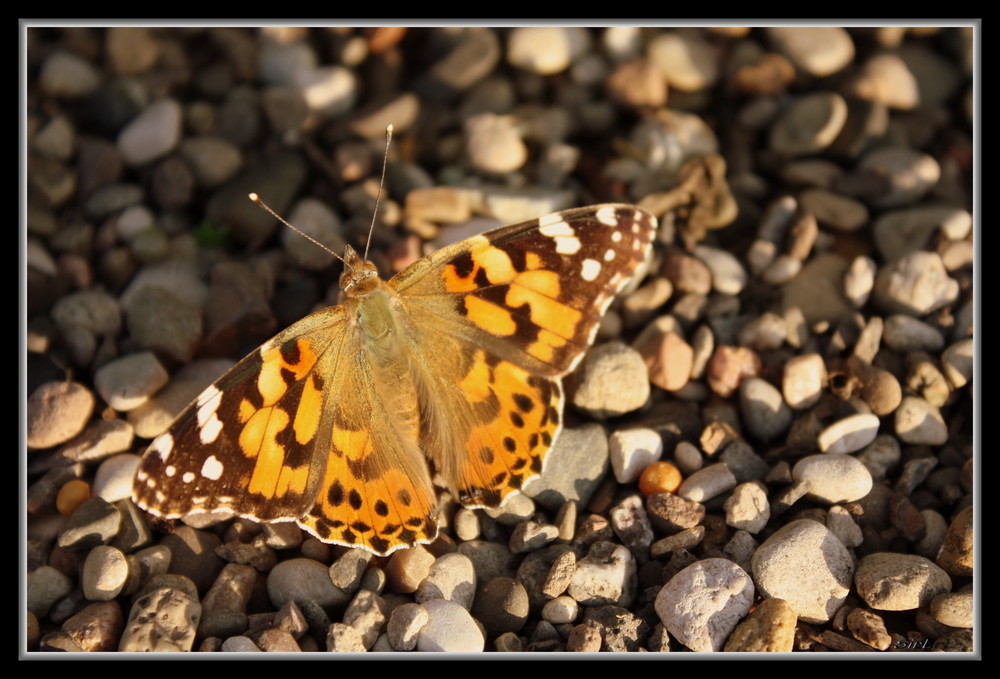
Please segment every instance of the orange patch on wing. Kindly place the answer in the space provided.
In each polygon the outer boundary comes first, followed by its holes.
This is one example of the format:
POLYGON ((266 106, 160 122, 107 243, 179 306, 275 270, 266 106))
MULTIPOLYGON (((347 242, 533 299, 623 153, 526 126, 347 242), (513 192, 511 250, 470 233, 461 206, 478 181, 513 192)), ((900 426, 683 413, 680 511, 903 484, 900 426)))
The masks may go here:
POLYGON ((490 386, 490 369, 485 359, 485 354, 482 350, 478 350, 471 366, 469 373, 462 378, 458 383, 464 394, 468 396, 470 400, 479 401, 485 400, 489 395, 491 391, 490 386))
POLYGON ((299 359, 296 363, 291 363, 286 360, 279 347, 275 346, 261 353, 262 363, 257 385, 265 406, 274 405, 286 392, 288 386, 282 374, 284 370, 290 372, 295 381, 303 379, 312 369, 315 364, 316 356, 308 340, 300 339, 296 343, 299 359))
POLYGON ((293 428, 296 435, 296 441, 301 444, 305 444, 311 440, 317 431, 323 403, 323 392, 315 386, 315 380, 311 378, 305 382, 296 411, 293 428))
POLYGON ((574 337, 578 325, 582 317, 581 312, 535 291, 525 287, 515 285, 510 287, 506 301, 511 308, 517 308, 526 304, 531 308, 530 317, 535 324, 560 336, 567 339, 574 337))
POLYGON ((277 442, 277 436, 288 425, 290 418, 284 410, 277 408, 263 408, 256 413, 242 430, 240 436, 240 447, 248 458, 255 459, 254 469, 248 487, 248 491, 269 496, 274 496, 277 483, 285 461, 285 448, 277 442))
POLYGON ((517 326, 509 311, 495 304, 470 295, 464 298, 466 314, 470 321, 479 327, 494 335, 503 336, 513 335, 517 331, 517 326))

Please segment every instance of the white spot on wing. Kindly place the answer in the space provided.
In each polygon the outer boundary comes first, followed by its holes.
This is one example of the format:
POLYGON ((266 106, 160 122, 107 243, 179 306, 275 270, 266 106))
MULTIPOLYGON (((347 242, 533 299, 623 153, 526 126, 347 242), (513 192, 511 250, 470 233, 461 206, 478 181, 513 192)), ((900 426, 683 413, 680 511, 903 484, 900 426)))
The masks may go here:
POLYGON ((218 480, 221 476, 224 470, 223 464, 213 455, 206 459, 202 467, 201 472, 202 476, 214 480, 218 480))
POLYGON ((561 223, 565 224, 561 213, 557 212, 553 212, 539 218, 539 225, 541 229, 557 223, 561 223))
POLYGON ((192 472, 186 472, 181 476, 183 483, 187 484, 194 480, 195 476, 192 472))
POLYGON ((169 465, 165 468, 164 472, 167 477, 173 477, 176 473, 176 467, 173 465, 169 465))
POLYGON ((598 261, 588 258, 583 261, 581 271, 581 277, 588 282, 596 279, 601 271, 601 265, 598 261))
POLYGON ((202 406, 221 394, 220 390, 213 384, 208 387, 198 396, 197 401, 198 407, 202 406))
POLYGON ((223 425, 215 413, 213 412, 208 420, 199 428, 199 437, 201 442, 206 445, 214 442, 223 428, 223 425))
POLYGON ((616 252, 610 248, 604 253, 604 259, 606 262, 610 262, 614 260, 616 256, 616 252))
POLYGON ((150 450, 155 451, 162 462, 166 462, 173 448, 174 442, 170 433, 164 433, 155 439, 150 446, 150 450))
POLYGON ((623 237, 622 233, 620 231, 616 231, 611 235, 612 241, 616 243, 621 241, 623 237))
POLYGON ((618 227, 618 221, 615 208, 607 206, 598 210, 595 216, 598 221, 603 224, 610 227, 618 227))
POLYGON ((581 244, 570 224, 563 220, 559 213, 540 218, 539 233, 553 239, 556 244, 556 253, 571 255, 581 250, 581 244))

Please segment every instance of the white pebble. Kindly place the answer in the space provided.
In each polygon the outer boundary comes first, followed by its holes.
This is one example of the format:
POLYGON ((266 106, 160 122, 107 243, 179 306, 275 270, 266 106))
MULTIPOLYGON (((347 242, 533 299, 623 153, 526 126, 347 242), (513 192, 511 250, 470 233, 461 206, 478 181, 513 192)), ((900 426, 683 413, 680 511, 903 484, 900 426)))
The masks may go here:
POLYGON ((880 420, 875 414, 856 414, 840 419, 827 427, 817 436, 817 444, 822 452, 834 454, 848 454, 860 450, 871 443, 877 437, 880 420))
POLYGON ((483 652, 485 645, 483 635, 476 622, 464 607, 454 602, 442 599, 428 600, 422 604, 428 615, 428 623, 418 632, 416 648, 420 651, 467 652, 483 652))
POLYGON ((834 455, 821 454, 804 457, 793 467, 792 476, 797 484, 804 484, 811 499, 832 504, 857 501, 866 496, 871 490, 873 483, 871 475, 865 466, 855 458, 847 455, 834 455))
POLYGON ((662 438, 656 431, 646 428, 636 428, 612 432, 609 438, 609 455, 613 471, 619 483, 626 484, 637 481, 643 470, 653 462, 659 460, 662 454, 663 447, 662 438))
POLYGON ((729 491, 737 485, 737 480, 727 465, 721 462, 701 469, 684 480, 678 490, 677 495, 687 500, 697 502, 703 502, 729 491))
POLYGON ((654 603, 654 608, 664 627, 678 641, 694 652, 721 651, 724 643, 740 621, 749 611, 754 599, 754 585, 749 575, 731 560, 720 558, 710 558, 696 562, 676 574, 659 592, 654 603))

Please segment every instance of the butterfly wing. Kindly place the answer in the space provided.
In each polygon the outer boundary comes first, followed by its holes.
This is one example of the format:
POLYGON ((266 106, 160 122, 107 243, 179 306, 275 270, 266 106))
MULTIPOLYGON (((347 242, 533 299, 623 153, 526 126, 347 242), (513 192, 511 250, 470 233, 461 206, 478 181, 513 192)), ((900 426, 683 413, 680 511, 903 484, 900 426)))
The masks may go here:
POLYGON ((169 430, 152 441, 137 471, 132 494, 139 506, 162 518, 172 519, 219 509, 259 521, 295 521, 325 541, 364 547, 380 554, 411 543, 432 540, 437 531, 433 519, 434 493, 424 461, 394 435, 395 429, 384 425, 385 411, 375 400, 363 357, 347 328, 345 307, 339 306, 322 310, 299 321, 251 353, 187 407, 169 430))
POLYGON ((631 205, 601 205, 564 212, 501 228, 448 247, 414 264, 388 282, 400 295, 410 317, 421 319, 421 332, 413 336, 415 362, 421 371, 418 382, 427 386, 422 402, 428 427, 424 435, 426 451, 459 499, 468 506, 497 506, 529 478, 540 473, 544 457, 562 426, 562 389, 559 377, 572 370, 592 343, 604 310, 644 260, 656 231, 656 219, 631 205))

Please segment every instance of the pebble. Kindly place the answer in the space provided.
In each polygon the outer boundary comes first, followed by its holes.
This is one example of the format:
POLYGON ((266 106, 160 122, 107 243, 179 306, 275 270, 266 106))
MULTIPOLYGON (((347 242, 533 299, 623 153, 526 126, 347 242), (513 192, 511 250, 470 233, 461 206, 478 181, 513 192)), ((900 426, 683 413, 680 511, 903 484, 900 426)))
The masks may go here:
POLYGON ((856 308, 862 308, 867 302, 874 286, 875 277, 878 269, 876 263, 871 258, 860 255, 853 259, 844 276, 844 294, 856 308))
POLYGON ((761 368, 761 361, 755 352, 745 347, 727 346, 718 346, 710 359, 707 368, 707 382, 714 393, 723 398, 728 398, 740 385, 744 378, 758 375, 761 368))
POLYGON ((330 625, 326 638, 326 652, 351 653, 361 653, 367 650, 364 644, 361 632, 350 625, 339 622, 335 622, 330 625))
POLYGON ((609 605, 584 609, 584 624, 595 625, 600 634, 602 640, 601 649, 608 652, 636 652, 640 650, 640 645, 649 633, 649 625, 646 620, 619 606, 609 605))
POLYGON ((689 384, 692 374, 694 359, 694 350, 681 336, 674 332, 665 332, 643 344, 641 352, 648 369, 648 380, 654 385, 666 391, 677 392, 689 384))
POLYGON ((493 639, 505 633, 517 633, 522 629, 528 618, 530 602, 526 589, 519 581, 508 577, 498 577, 487 581, 476 595, 474 604, 470 608, 474 618, 485 628, 487 639, 493 639))
POLYGON ((131 296, 125 306, 127 328, 137 346, 169 357, 178 361, 187 362, 192 358, 202 336, 203 324, 201 309, 175 295, 174 291, 155 287, 144 287, 131 296))
POLYGON ((431 567, 435 561, 435 557, 422 545, 418 545, 410 549, 400 550, 394 552, 384 567, 387 578, 389 590, 398 593, 412 593, 416 591, 423 580, 429 575, 431 567))
POLYGON ((25 585, 27 609, 37 617, 44 618, 52 605, 70 593, 73 587, 72 581, 64 574, 52 566, 43 565, 27 574, 25 585))
POLYGON ((738 335, 738 340, 740 345, 749 347, 755 351, 764 351, 776 349, 783 345, 787 336, 787 325, 780 315, 770 312, 765 312, 741 328, 738 335))
POLYGON ((100 85, 100 76, 97 70, 86 60, 79 56, 63 50, 55 50, 43 63, 39 75, 39 84, 46 93, 55 97, 70 99, 78 99, 92 93, 100 85))
POLYGON ((867 224, 869 220, 868 210, 863 203, 848 197, 823 189, 816 188, 803 191, 798 198, 803 209, 814 215, 817 221, 840 231, 853 232, 867 224))
POLYGON ((455 602, 467 609, 471 609, 476 593, 476 576, 472 561, 464 554, 453 552, 438 557, 430 566, 426 577, 422 580, 414 593, 415 603, 421 603, 433 599, 444 599, 455 602))
POLYGON ((594 606, 610 604, 628 606, 634 597, 636 589, 636 562, 630 551, 623 546, 605 541, 598 541, 591 545, 586 556, 578 560, 572 579, 566 593, 583 606, 594 606))
POLYGON ((428 615, 428 620, 418 633, 416 650, 424 652, 482 652, 485 647, 485 640, 476 622, 466 609, 457 603, 441 599, 424 602, 423 606, 428 615))
POLYGON ((81 572, 80 581, 84 596, 91 601, 109 601, 117 597, 124 587, 129 575, 129 567, 124 554, 116 548, 108 545, 99 545, 88 553, 81 572))
POLYGON ((155 355, 150 352, 141 352, 120 358, 105 364, 95 373, 94 382, 99 394, 114 410, 123 411, 131 410, 146 402, 150 396, 164 386, 169 380, 169 375, 155 355))
POLYGON ((625 545, 636 555, 644 555, 653 541, 654 536, 651 525, 646 512, 642 495, 634 494, 627 497, 609 510, 609 516, 612 527, 617 535, 625 545))
POLYGON ((905 443, 917 445, 942 445, 948 441, 948 429, 938 408, 919 397, 907 396, 903 400, 895 412, 894 423, 897 436, 905 443))
POLYGON ((521 168, 528 159, 528 152, 514 119, 508 116, 500 116, 490 113, 481 113, 467 120, 465 125, 466 145, 469 160, 473 167, 481 172, 493 174, 502 174, 515 171, 521 168))
POLYGON ((656 66, 666 79, 670 88, 686 92, 696 92, 713 85, 719 77, 719 67, 714 47, 704 40, 693 34, 679 33, 663 33, 652 40, 647 47, 648 59, 656 66))
POLYGON ((754 598, 754 585, 749 575, 738 566, 727 559, 710 558, 698 561, 680 572, 661 588, 655 599, 654 608, 665 629, 679 642, 695 652, 718 651, 722 650, 726 640, 751 608, 754 598))
POLYGON ((687 476, 702 468, 704 461, 700 450, 692 444, 686 441, 680 441, 674 449, 674 460, 683 475, 687 476))
POLYGON ((792 652, 794 644, 797 614, 789 603, 779 598, 766 598, 761 601, 748 616, 735 629, 726 642, 724 650, 728 652, 792 652))
POLYGON ((887 346, 895 351, 903 353, 914 351, 936 352, 941 350, 944 346, 945 341, 943 336, 937 328, 914 317, 906 314, 892 314, 884 321, 883 340, 887 346))
POLYGON ((915 78, 901 58, 894 54, 884 53, 875 56, 867 60, 860 70, 857 77, 850 87, 851 94, 860 98, 871 100, 899 110, 910 110, 915 108, 921 103, 918 85, 915 78))
POLYGON ((787 601, 802 621, 819 624, 828 621, 845 601, 851 589, 851 580, 854 573, 854 562, 846 547, 824 525, 811 520, 803 519, 790 522, 773 533, 755 552, 751 560, 755 584, 763 596, 779 598, 787 601))
POLYGON ((202 611, 201 605, 193 595, 175 588, 163 587, 144 594, 133 603, 117 650, 124 652, 180 652, 192 650, 202 611))
POLYGON ((925 530, 924 537, 914 544, 915 552, 932 560, 936 558, 943 543, 948 525, 940 513, 932 509, 925 509, 920 512, 924 520, 925 530))
POLYGON ((164 98, 152 103, 122 129, 118 137, 117 146, 122 158, 127 165, 136 166, 146 165, 172 151, 179 144, 182 127, 183 112, 181 105, 174 99, 164 98))
POLYGON ((827 511, 826 526, 843 544, 849 548, 854 548, 858 547, 863 543, 864 537, 861 529, 854 520, 850 512, 838 505, 834 505, 827 511))
POLYGON ((117 650, 119 642, 124 626, 124 614, 118 601, 105 601, 90 604, 65 621, 60 630, 69 637, 85 652, 109 652, 117 650))
MULTIPOLYGON (((186 139, 179 145, 179 154, 189 164, 200 187, 206 189, 213 189, 223 184, 233 177, 242 167, 242 153, 236 145, 219 137, 205 135, 186 139)), ((293 221, 294 225, 299 226, 298 221, 293 221)))
POLYGON ((956 389, 966 386, 972 379, 974 375, 974 342, 970 337, 956 342, 947 347, 941 354, 941 362, 942 370, 949 381, 956 389))
POLYGON ((762 530, 770 517, 770 508, 768 502, 766 486, 759 482, 749 482, 738 485, 723 505, 726 513, 726 524, 732 527, 755 535, 762 530))
POLYGON ((773 440, 783 435, 791 424, 793 416, 791 410, 785 402, 780 391, 768 382, 759 378, 749 377, 740 384, 740 404, 744 423, 749 433, 759 439, 766 441, 773 440))
POLYGON ((887 650, 892 642, 892 638, 887 631, 883 619, 875 613, 862 608, 856 608, 848 614, 846 622, 848 627, 855 639, 878 650, 887 650))
POLYGON ((972 218, 968 212, 959 208, 939 206, 921 206, 890 211, 880 217, 875 221, 872 231, 875 244, 882 256, 888 261, 893 261, 907 254, 920 251, 925 248, 934 233, 939 231, 950 240, 963 240, 971 230, 972 218))
POLYGON ((787 156, 794 156, 816 154, 829 147, 842 131, 847 120, 848 108, 843 98, 835 92, 815 92, 798 98, 787 108, 771 128, 770 147, 775 151, 787 156))
POLYGON ((636 410, 645 405, 650 393, 648 372, 642 354, 621 342, 616 341, 595 346, 586 355, 582 363, 577 369, 578 385, 572 395, 572 402, 575 407, 598 419, 620 416, 636 410))
POLYGON ((774 27, 766 29, 768 37, 778 50, 787 56, 797 68, 817 78, 822 78, 836 73, 853 61, 855 54, 854 45, 851 37, 845 29, 831 26, 823 27, 796 28, 774 27))
POLYGON ((973 575, 974 555, 973 507, 967 506, 958 514, 950 524, 945 535, 940 551, 937 555, 936 561, 939 566, 952 575, 960 577, 973 575))
POLYGON ((747 273, 738 259, 727 251, 703 245, 698 245, 693 250, 693 254, 707 266, 711 272, 713 289, 720 293, 730 295, 738 295, 743 289, 747 281, 747 273))
POLYGON ((55 505, 58 512, 63 516, 69 517, 85 502, 91 498, 91 489, 88 483, 80 479, 72 479, 60 487, 57 495, 55 499, 55 505))
POLYGON ((843 294, 843 283, 849 262, 835 253, 822 253, 811 258, 796 278, 784 286, 782 293, 782 308, 786 310, 792 308, 800 309, 807 323, 812 326, 822 322, 833 324, 855 312, 843 294))
POLYGON ((972 629, 974 622, 974 603, 972 593, 966 591, 940 594, 934 597, 930 603, 930 613, 933 618, 945 626, 967 629, 972 629))
POLYGON ((329 568, 329 576, 332 583, 346 593, 351 594, 357 590, 373 556, 370 552, 362 549, 351 549, 344 552, 329 568))
POLYGON ((941 176, 941 168, 935 159, 930 156, 909 148, 880 148, 872 151, 860 160, 857 171, 866 176, 876 177, 887 186, 875 195, 868 197, 869 202, 875 207, 882 209, 907 206, 917 202, 937 184, 941 176))
POLYGON ((632 483, 638 480, 643 471, 652 463, 660 459, 663 449, 662 437, 655 431, 648 428, 634 428, 636 429, 617 430, 611 433, 608 440, 609 457, 612 469, 618 482, 622 484, 632 483))
POLYGON ((926 605, 937 595, 951 591, 951 580, 947 573, 925 557, 909 554, 880 552, 863 557, 858 563, 855 575, 855 582, 858 595, 873 609, 891 611, 913 610, 926 605))
POLYGON ((59 535, 57 543, 60 547, 72 551, 80 551, 92 548, 110 542, 118 532, 122 521, 122 515, 114 506, 103 499, 98 497, 94 497, 81 504, 69 518, 65 526, 59 535))
POLYGON ((786 362, 783 370, 782 389, 783 398, 790 408, 797 410, 806 410, 816 404, 819 400, 827 380, 827 374, 825 362, 819 354, 812 353, 792 357, 786 362))
POLYGON ((427 623, 429 619, 429 614, 424 606, 412 603, 404 603, 392 609, 387 626, 387 633, 390 646, 396 651, 410 651, 416 648, 418 637, 421 630, 427 623))
POLYGON ((678 490, 677 495, 686 500, 694 502, 704 502, 732 490, 737 484, 737 480, 725 463, 718 463, 704 468, 694 473, 683 482, 678 490))
POLYGON ((565 595, 561 595, 546 603, 543 607, 541 613, 543 619, 554 625, 573 623, 578 617, 580 613, 580 606, 572 597, 565 595))
POLYGON ((529 520, 519 522, 512 533, 508 545, 512 554, 519 554, 539 549, 559 538, 559 530, 557 526, 551 524, 529 520))
POLYGON ((903 256, 891 263, 881 267, 875 281, 874 296, 876 303, 888 312, 923 316, 954 302, 958 295, 959 289, 957 281, 949 277, 940 256, 932 252, 918 251, 903 256))
POLYGON ((27 402, 26 415, 27 445, 29 449, 42 449, 52 447, 68 441, 81 432, 89 421, 95 405, 94 395, 82 384, 66 381, 44 383, 33 391, 27 402))
POLYGON ((809 497, 815 501, 833 504, 857 501, 866 496, 871 489, 873 484, 871 475, 865 466, 855 458, 848 455, 831 455, 822 454, 807 456, 796 463, 792 470, 792 475, 795 482, 806 487, 809 497))
POLYGON ((848 454, 856 452, 872 443, 878 434, 880 423, 879 419, 876 415, 859 413, 839 420, 826 427, 817 438, 817 445, 822 452, 833 454, 848 454))
POLYGON ((567 639, 566 646, 566 650, 572 652, 583 652, 592 653, 600 651, 602 646, 602 640, 601 633, 598 627, 595 623, 582 623, 573 627, 567 639))
POLYGON ((650 464, 642 473, 639 479, 639 490, 645 497, 661 492, 677 492, 682 482, 683 478, 678 468, 670 462, 658 461, 650 464))
POLYGON ((366 590, 360 590, 344 611, 343 622, 353 627, 361 636, 362 644, 366 650, 370 650, 373 646, 385 627, 389 611, 386 602, 376 593, 366 590))
POLYGON ((567 69, 574 58, 588 48, 589 36, 582 27, 549 27, 537 26, 515 28, 509 35, 507 47, 507 60, 512 66, 543 76, 559 73, 567 69))
POLYGON ((331 608, 346 604, 349 599, 348 595, 334 585, 329 578, 328 569, 324 564, 306 558, 296 558, 280 562, 271 570, 267 577, 267 593, 273 605, 279 607, 292 600, 301 606, 303 601, 310 600, 325 608, 331 608))
POLYGON ((198 633, 203 637, 213 637, 226 638, 246 631, 248 627, 247 605, 253 593, 257 578, 257 572, 249 566, 229 562, 222 570, 202 600, 203 611, 198 633))

